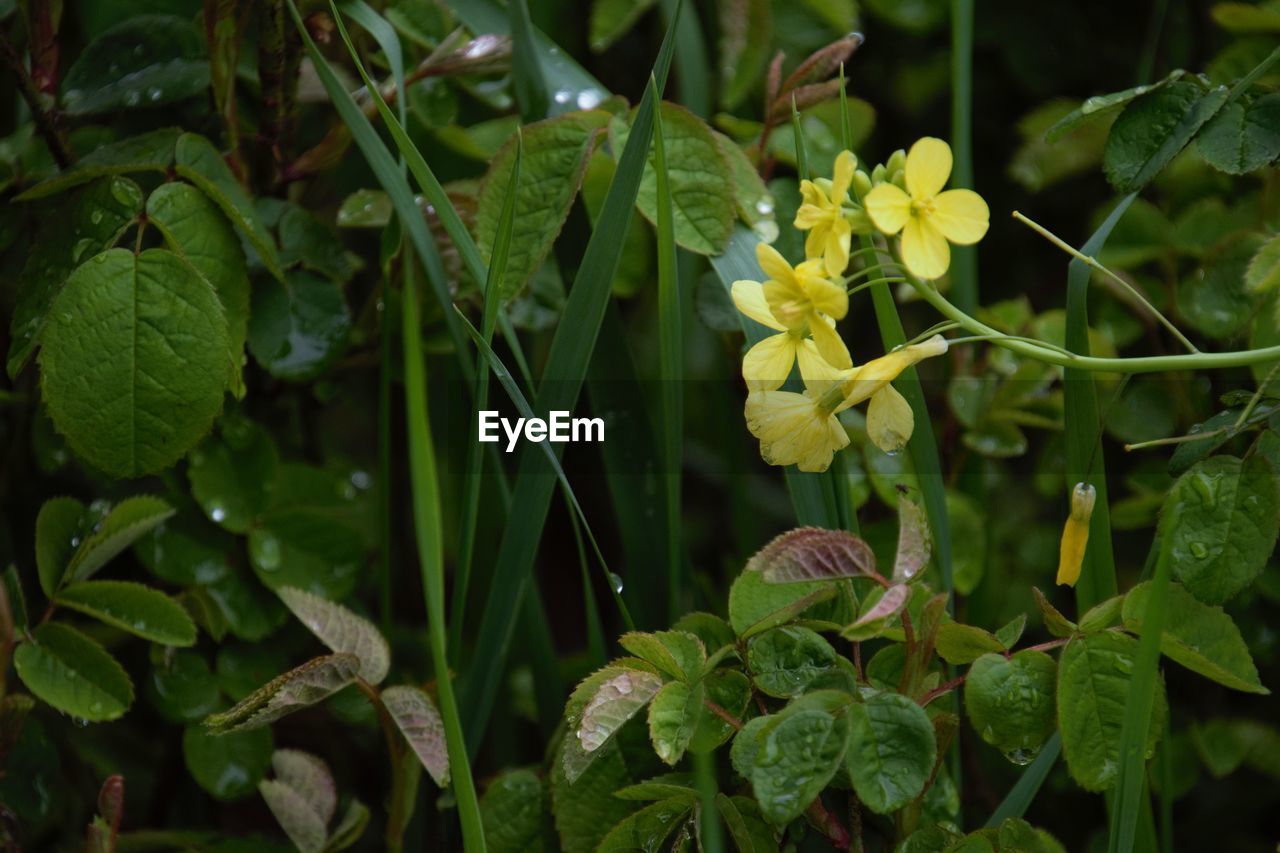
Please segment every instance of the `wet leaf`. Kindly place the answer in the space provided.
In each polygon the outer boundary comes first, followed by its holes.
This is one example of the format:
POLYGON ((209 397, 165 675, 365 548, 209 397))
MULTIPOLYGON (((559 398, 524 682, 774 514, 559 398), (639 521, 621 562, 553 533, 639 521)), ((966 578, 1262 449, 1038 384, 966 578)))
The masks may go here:
POLYGON ((68 497, 56 497, 45 502, 38 513, 35 528, 35 545, 38 576, 41 588, 47 597, 52 597, 63 581, 66 569, 76 548, 80 543, 81 528, 86 511, 85 505, 76 499, 68 497))
POLYGON ((63 108, 71 115, 91 115, 138 107, 149 108, 185 99, 203 92, 209 86, 210 76, 203 41, 192 23, 177 17, 164 15, 142 15, 128 18, 100 35, 87 46, 67 72, 63 84, 63 108))
POLYGON ((299 381, 317 377, 340 356, 346 345, 352 321, 341 286, 331 279, 303 270, 291 270, 283 282, 260 282, 254 287, 248 334, 249 347, 256 360, 271 374, 280 378, 299 381))
POLYGON ((907 697, 894 693, 878 693, 861 704, 853 704, 849 709, 851 736, 846 762, 856 792, 866 806, 877 814, 889 814, 918 797, 933 770, 937 749, 933 726, 923 708, 907 697))
POLYGON ((1227 87, 1219 87, 1205 91, 1201 85, 1183 79, 1148 93, 1129 103, 1113 125, 1104 150, 1104 167, 1108 180, 1120 193, 1138 190, 1152 179, 1190 142, 1197 132, 1221 107, 1227 96, 1227 87))
POLYGON ((1203 159, 1213 167, 1228 174, 1239 175, 1257 170, 1280 157, 1280 92, 1259 97, 1248 103, 1237 101, 1226 105, 1204 127, 1196 139, 1197 150, 1203 159))
POLYGON ((85 580, 142 536, 172 516, 175 511, 163 500, 149 495, 139 495, 122 500, 113 506, 106 515, 85 537, 69 560, 63 582, 85 580))
POLYGON ((670 766, 676 765, 683 756, 695 731, 701 713, 704 690, 701 683, 689 684, 677 680, 664 684, 649 703, 648 718, 650 737, 655 751, 660 759, 670 766))
POLYGON ((352 654, 360 660, 360 676, 370 684, 377 685, 386 677, 390 664, 390 648, 379 630, 370 622, 343 606, 307 592, 291 587, 282 587, 276 591, 286 605, 301 622, 332 651, 352 654))
POLYGON ((503 773, 490 782, 480 802, 481 814, 485 830, 485 838, 488 849, 494 853, 541 853, 548 848, 543 844, 550 829, 548 815, 549 808, 547 787, 533 770, 519 769, 503 773))
POLYGON ((821 710, 805 710, 787 715, 766 733, 750 768, 750 777, 757 801, 765 818, 776 826, 782 827, 802 814, 826 786, 839 768, 851 738, 848 717, 837 718, 821 710))
POLYGON ((58 605, 84 614, 129 633, 154 642, 172 646, 190 646, 196 642, 196 627, 184 609, 171 598, 159 591, 135 582, 112 580, 97 580, 71 583, 60 590, 53 599, 58 605))
POLYGON ((768 695, 780 698, 792 697, 803 693, 813 681, 830 672, 836 666, 837 652, 824 638, 812 630, 799 626, 787 626, 772 629, 757 635, 751 639, 748 648, 748 667, 758 688, 768 695))
POLYGON ((183 752, 187 770, 199 785, 216 799, 224 801, 240 800, 253 793, 270 766, 273 740, 270 728, 263 728, 217 735, 208 733, 200 725, 186 727, 183 738, 183 752))
POLYGON ((905 583, 911 581, 928 565, 932 552, 932 539, 926 514, 922 506, 904 495, 898 503, 899 529, 898 541, 892 578, 895 583, 905 583))
POLYGON ((359 660, 351 654, 334 654, 315 658, 292 670, 279 676, 246 697, 230 709, 207 717, 203 723, 216 734, 240 731, 263 727, 288 714, 322 701, 355 681, 359 672, 359 660))
POLYGON ((134 698, 133 686, 125 670, 101 645, 78 631, 60 623, 50 622, 36 627, 30 640, 19 644, 13 653, 13 662, 19 678, 35 696, 58 710, 84 720, 96 722, 118 719, 132 705, 134 698))
POLYGON ((965 709, 974 728, 986 742, 1002 752, 1014 764, 1025 765, 1034 759, 1043 745, 1056 729, 1056 694, 1057 662, 1041 651, 1024 650, 1008 658, 1001 654, 986 654, 976 660, 966 675, 964 693, 965 709))

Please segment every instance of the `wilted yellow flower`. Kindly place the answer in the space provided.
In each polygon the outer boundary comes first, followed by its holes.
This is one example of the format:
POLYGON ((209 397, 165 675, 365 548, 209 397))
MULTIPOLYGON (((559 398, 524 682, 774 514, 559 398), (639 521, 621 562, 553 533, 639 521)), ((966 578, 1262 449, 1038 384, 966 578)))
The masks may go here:
POLYGON ((809 230, 805 244, 806 257, 812 259, 822 258, 827 276, 840 277, 849 264, 852 228, 843 206, 848 200, 848 191, 853 180, 856 167, 856 157, 849 151, 843 151, 836 157, 832 180, 820 179, 816 181, 802 180, 800 186, 803 203, 798 209, 794 224, 796 228, 809 230))
POLYGON ((775 390, 753 390, 749 393, 744 410, 748 430, 760 441, 760 453, 765 462, 774 465, 795 465, 804 472, 823 472, 829 467, 835 452, 847 446, 850 440, 846 432, 835 416, 835 411, 843 407, 839 372, 827 365, 816 367, 816 375, 805 376, 806 389, 804 393, 775 390))
POLYGON ((1060 557, 1056 583, 1074 586, 1079 579, 1089 535, 1091 517, 1096 498, 1096 491, 1094 486, 1084 483, 1077 483, 1072 491, 1070 515, 1065 523, 1060 545, 1060 557))
POLYGON ((947 272, 950 260, 949 242, 961 245, 975 244, 985 235, 989 224, 989 209, 984 200, 975 192, 965 189, 942 191, 951 173, 953 159, 949 145, 938 138, 926 137, 915 142, 907 155, 904 169, 905 191, 892 183, 881 183, 874 187, 864 199, 866 210, 875 226, 889 236, 902 231, 901 256, 908 270, 918 278, 935 279, 947 272))
POLYGON ((817 375, 823 361, 837 368, 847 368, 853 365, 846 346, 834 328, 835 322, 847 313, 848 297, 844 288, 825 278, 821 261, 806 261, 793 268, 772 246, 757 244, 757 258, 768 279, 763 283, 747 280, 736 281, 732 287, 732 298, 738 309, 748 317, 779 333, 757 343, 744 357, 743 375, 752 389, 771 390, 778 388, 785 382, 795 362, 799 360, 802 377, 817 375))
POLYGON ((944 354, 948 347, 947 340, 938 334, 921 343, 901 348, 869 362, 847 373, 842 382, 843 400, 836 411, 870 399, 867 414, 867 430, 869 439, 885 453, 897 453, 907 444, 914 430, 914 417, 910 405, 890 383, 904 370, 926 358, 944 354))

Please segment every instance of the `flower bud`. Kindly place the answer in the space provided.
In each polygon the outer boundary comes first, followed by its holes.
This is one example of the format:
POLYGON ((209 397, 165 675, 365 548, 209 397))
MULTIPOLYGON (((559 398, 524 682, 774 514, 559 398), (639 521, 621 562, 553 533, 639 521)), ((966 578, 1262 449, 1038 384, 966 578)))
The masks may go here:
POLYGON ((857 170, 854 175, 853 184, 859 198, 863 197, 871 189, 873 184, 870 176, 865 172, 861 170, 857 170))
POLYGON ((1072 492, 1070 514, 1065 524, 1060 545, 1060 558, 1056 584, 1074 586, 1079 579, 1089 535, 1090 521, 1096 499, 1096 491, 1094 486, 1082 482, 1076 484, 1072 492))

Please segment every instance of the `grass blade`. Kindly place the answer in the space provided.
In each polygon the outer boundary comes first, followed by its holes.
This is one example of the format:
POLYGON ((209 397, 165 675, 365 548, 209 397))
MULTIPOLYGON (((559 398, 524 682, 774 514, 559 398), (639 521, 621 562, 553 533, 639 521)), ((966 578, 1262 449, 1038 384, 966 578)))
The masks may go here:
POLYGON ((674 217, 660 110, 654 113, 654 139, 657 212, 656 231, 658 286, 660 384, 662 395, 662 455, 665 485, 666 506, 668 619, 673 620, 680 614, 683 567, 681 540, 681 489, 683 412, 683 353, 682 310, 674 229, 674 217))
MULTIPOLYGON (((648 151, 660 89, 665 83, 673 49, 673 29, 669 26, 653 70, 654 82, 648 87, 636 113, 633 126, 574 281, 563 314, 552 341, 536 403, 538 411, 572 410, 577 401, 611 290, 610 286, 621 256, 622 244, 617 238, 630 224, 648 151)), ((475 721, 470 747, 476 748, 492 709, 510 643, 512 618, 529 578, 555 482, 543 453, 524 450, 521 455, 512 504, 517 509, 504 531, 475 652, 480 665, 471 671, 463 697, 469 720, 475 721)))
MULTIPOLYGON (((463 473, 464 481, 457 564, 455 571, 452 603, 450 611, 452 617, 450 638, 456 662, 461 643, 472 559, 473 559, 483 472, 482 445, 473 431, 467 451, 467 463, 463 473)), ((520 180, 523 152, 522 136, 517 131, 517 143, 512 172, 501 212, 485 285, 481 336, 486 345, 491 343, 500 300, 498 284, 505 273, 513 228, 516 191, 520 180)), ((476 376, 475 410, 479 412, 488 409, 489 370, 481 369, 476 376)))
POLYGON ((1174 501, 1157 530, 1158 537, 1163 530, 1163 539, 1143 618, 1138 650, 1135 657, 1121 733, 1118 773, 1112 807, 1108 850, 1112 853, 1128 852, 1134 848, 1144 800, 1148 810, 1151 802, 1145 795, 1146 773, 1145 746, 1158 683, 1158 663, 1172 569, 1173 531, 1177 528, 1182 505, 1174 501))
MULTIPOLYGON (((708 59, 702 30, 697 14, 690 13, 683 16, 676 27, 675 65, 677 72, 676 84, 680 102, 695 114, 703 118, 710 118, 712 105, 710 95, 712 89, 708 59)), ((673 18, 678 7, 678 0, 662 0, 663 15, 669 21, 673 18)))
MULTIPOLYGON (((1076 587, 1078 613, 1082 613, 1117 592, 1104 459, 1098 448, 1101 438, 1101 424, 1094 376, 1087 371, 1065 368, 1063 383, 1067 479, 1066 488, 1071 489, 1077 481, 1090 483, 1096 490, 1096 500, 1090 524, 1090 534, 1081 575, 1076 587)), ((1081 355, 1089 355, 1087 295, 1091 269, 1085 263, 1073 259, 1069 265, 1067 282, 1065 346, 1068 350, 1081 355)), ((1082 254, 1092 257, 1098 254, 1115 225, 1136 197, 1135 193, 1124 197, 1081 249, 1082 254)))
POLYGON ((522 120, 527 123, 546 118, 551 101, 543 73, 537 57, 537 48, 533 39, 533 25, 530 19, 527 0, 509 0, 508 11, 513 48, 511 76, 522 120))
POLYGON ((486 843, 478 802, 448 663, 444 598, 443 529, 434 451, 430 431, 424 354, 422 350, 418 302, 411 252, 405 251, 402 326, 406 413, 414 526, 428 619, 428 633, 451 771, 452 783, 459 809, 465 848, 469 851, 485 851, 486 843))
POLYGON ((1056 731, 1046 743, 1037 757, 1022 773, 1018 780, 985 824, 986 828, 996 828, 1007 819, 1013 817, 1022 817, 1033 801, 1050 772, 1057 762, 1061 752, 1061 737, 1056 731))
MULTIPOLYGON (((973 85, 972 62, 974 27, 974 0, 951 0, 951 144, 954 160, 951 187, 973 189, 972 124, 972 89, 973 85)), ((954 302, 969 314, 977 310, 978 302, 977 246, 953 246, 950 270, 951 290, 954 302)))
MULTIPOLYGON (((347 125, 353 138, 380 184, 388 194, 394 209, 406 229, 417 254, 424 266, 435 296, 443 307, 451 304, 446 276, 439 252, 414 200, 414 195, 396 163, 370 123, 336 75, 312 39, 293 1, 288 0, 290 12, 320 81, 328 94, 338 115, 347 125)), ((465 334, 451 312, 445 310, 446 327, 457 351, 460 367, 465 378, 469 383, 475 371, 467 350, 465 334)), ((354 48, 335 6, 334 17, 344 40, 354 55, 354 48)), ((370 89, 383 105, 374 85, 370 89)))

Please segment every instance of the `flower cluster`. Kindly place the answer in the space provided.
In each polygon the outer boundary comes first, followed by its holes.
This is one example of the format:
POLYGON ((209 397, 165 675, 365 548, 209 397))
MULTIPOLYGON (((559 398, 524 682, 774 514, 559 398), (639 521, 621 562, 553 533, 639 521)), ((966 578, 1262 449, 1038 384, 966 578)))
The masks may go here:
POLYGON ((857 169, 857 160, 849 150, 836 157, 832 177, 801 181, 802 201, 794 225, 806 232, 805 260, 794 266, 768 244, 757 246, 757 259, 767 278, 762 282, 742 280, 733 283, 732 298, 743 314, 775 333, 757 342, 744 356, 743 373, 749 392, 745 408, 747 427, 760 442, 762 457, 772 465, 797 465, 801 471, 822 472, 850 439, 836 415, 845 409, 868 400, 867 429, 870 440, 887 453, 900 451, 913 433, 914 421, 911 405, 890 384, 904 370, 925 358, 946 353, 947 343, 939 334, 856 367, 835 325, 849 310, 846 270, 850 263, 853 234, 900 236, 897 247, 902 267, 919 279, 936 279, 946 272, 950 259, 949 243, 973 244, 986 233, 989 213, 985 202, 972 190, 943 190, 953 165, 949 146, 939 139, 923 138, 906 153, 898 151, 869 174, 857 169), (804 392, 780 390, 797 366, 804 392))

